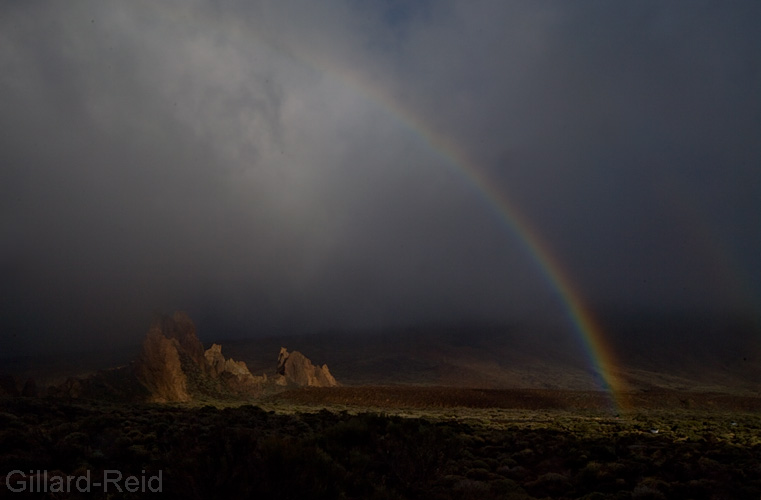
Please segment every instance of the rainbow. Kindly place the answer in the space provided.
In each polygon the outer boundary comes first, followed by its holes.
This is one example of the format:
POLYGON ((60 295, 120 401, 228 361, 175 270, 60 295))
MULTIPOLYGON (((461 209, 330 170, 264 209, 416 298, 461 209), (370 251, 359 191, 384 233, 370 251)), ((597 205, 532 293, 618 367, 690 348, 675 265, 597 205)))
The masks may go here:
MULTIPOLYGON (((600 376, 602 389, 608 393, 614 410, 619 412, 629 406, 626 401, 627 389, 622 379, 613 373, 617 364, 613 351, 606 341, 604 332, 589 309, 585 305, 580 293, 575 290, 572 280, 559 261, 529 222, 497 186, 486 170, 470 159, 466 153, 458 149, 454 141, 437 132, 433 127, 394 100, 383 88, 362 74, 335 62, 308 47, 280 46, 269 42, 248 28, 241 19, 213 17, 195 12, 185 18, 194 19, 196 24, 205 23, 201 28, 209 29, 210 25, 231 35, 252 42, 278 55, 334 80, 348 90, 377 105, 403 126, 415 135, 477 191, 521 243, 525 250, 564 305, 568 317, 580 339, 592 368, 600 376)), ((167 21, 172 22, 181 6, 177 4, 170 8, 164 8, 167 21)))
POLYGON ((604 332, 592 313, 585 305, 581 295, 574 289, 573 282, 559 261, 530 223, 491 178, 487 171, 472 160, 450 140, 393 100, 384 90, 360 74, 335 65, 324 59, 300 53, 297 59, 307 63, 311 67, 336 78, 341 82, 378 105, 419 138, 467 182, 486 202, 521 243, 525 250, 550 285, 556 292, 563 304, 569 319, 580 339, 592 368, 601 378, 601 389, 608 393, 614 412, 623 411, 629 407, 626 395, 628 390, 623 380, 615 374, 615 368, 618 364, 613 350, 606 340, 604 332))

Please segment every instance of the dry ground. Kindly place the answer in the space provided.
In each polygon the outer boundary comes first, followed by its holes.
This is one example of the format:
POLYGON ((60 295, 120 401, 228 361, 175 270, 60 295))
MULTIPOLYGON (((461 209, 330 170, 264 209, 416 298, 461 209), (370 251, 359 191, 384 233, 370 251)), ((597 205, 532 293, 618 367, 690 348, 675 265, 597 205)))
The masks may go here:
MULTIPOLYGON (((575 391, 532 389, 483 389, 448 387, 396 386, 350 386, 331 388, 303 388, 291 390, 268 397, 268 401, 303 405, 324 406, 350 406, 385 409, 412 408, 489 408, 518 409, 597 410, 616 409, 608 393, 592 391, 575 391)), ((674 409, 761 412, 761 397, 743 394, 691 392, 660 390, 622 394, 619 399, 624 403, 624 409, 674 409)))

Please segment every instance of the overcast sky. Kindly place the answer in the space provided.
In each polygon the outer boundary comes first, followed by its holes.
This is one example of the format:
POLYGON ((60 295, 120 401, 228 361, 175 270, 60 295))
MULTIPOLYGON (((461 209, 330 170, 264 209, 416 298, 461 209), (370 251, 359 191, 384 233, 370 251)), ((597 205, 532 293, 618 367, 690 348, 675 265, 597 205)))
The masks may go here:
POLYGON ((154 313, 184 309, 204 327, 204 336, 387 328, 395 325, 564 316, 562 301, 524 244, 463 171, 476 166, 499 193, 508 198, 568 275, 580 299, 595 307, 738 310, 759 313, 761 292, 761 2, 565 2, 330 0, 98 2, 2 2, 0 19, 0 348, 6 353, 61 346, 94 347, 139 341, 154 313), (427 136, 462 154, 468 165, 455 166, 427 136))

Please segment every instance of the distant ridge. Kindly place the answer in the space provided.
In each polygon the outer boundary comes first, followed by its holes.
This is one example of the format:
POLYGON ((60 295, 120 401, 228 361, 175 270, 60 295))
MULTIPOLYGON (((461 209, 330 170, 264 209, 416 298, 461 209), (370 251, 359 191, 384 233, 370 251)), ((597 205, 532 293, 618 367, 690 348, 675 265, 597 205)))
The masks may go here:
MULTIPOLYGON (((171 357, 169 344, 174 345, 185 379, 187 397, 253 397, 259 391, 241 368, 244 364, 251 377, 267 377, 261 388, 264 392, 296 386, 311 375, 301 375, 283 381, 284 372, 277 355, 284 346, 293 346, 330 366, 329 374, 346 386, 405 385, 494 389, 532 389, 594 391, 600 389, 599 381, 576 338, 564 331, 527 324, 497 325, 490 324, 428 325, 371 332, 330 332, 308 335, 284 335, 246 339, 228 339, 204 349, 194 331, 183 340, 183 327, 189 332, 193 322, 186 318, 169 316, 150 326, 161 331, 155 350, 171 357), (193 374, 215 372, 203 381, 193 374), (201 369, 201 358, 215 367, 201 369)), ((621 364, 613 368, 633 392, 649 392, 663 390, 761 395, 761 328, 754 318, 738 315, 694 312, 674 313, 609 311, 599 315, 605 333, 621 364)), ((23 381, 33 377, 41 394, 52 378, 36 375, 56 372, 54 393, 70 397, 98 397, 135 400, 169 399, 171 392, 157 397, 140 379, 136 370, 145 347, 135 348, 120 358, 109 352, 98 360, 92 354, 88 357, 43 359, 36 365, 26 359, 21 371, 6 363, 2 369, 14 379, 0 388, 0 396, 22 393, 23 381), (98 371, 92 369, 117 365, 121 367, 98 371)), ((181 389, 172 398, 185 399, 181 389)), ((316 366, 312 363, 311 378, 316 378, 316 366)))
MULTIPOLYGON (((227 351, 257 371, 271 363, 264 354, 286 343, 297 344, 330 364, 332 372, 346 385, 414 385, 503 389, 600 390, 599 378, 590 368, 589 360, 574 336, 561 331, 525 324, 503 325, 464 324, 453 326, 428 325, 363 334, 332 332, 323 334, 230 340, 225 343, 227 351)), ((637 312, 630 314, 616 313, 601 316, 606 335, 620 362, 614 369, 632 391, 664 390, 761 393, 761 328, 749 318, 729 315, 693 314, 664 314, 637 312)))

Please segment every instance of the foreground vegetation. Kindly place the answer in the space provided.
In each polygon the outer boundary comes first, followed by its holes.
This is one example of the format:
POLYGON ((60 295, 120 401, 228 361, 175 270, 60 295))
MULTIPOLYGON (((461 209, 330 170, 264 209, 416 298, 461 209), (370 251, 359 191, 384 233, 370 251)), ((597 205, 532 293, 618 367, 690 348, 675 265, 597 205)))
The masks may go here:
MULTIPOLYGON (((194 406, 131 405, 73 402, 54 399, 8 398, 0 400, 0 472, 3 481, 10 470, 46 470, 74 476, 90 470, 97 479, 106 470, 119 470, 124 474, 145 475, 163 471, 163 495, 172 498, 358 498, 379 499, 422 498, 430 499, 631 498, 757 499, 761 494, 761 414, 688 409, 644 410, 620 416, 594 410, 455 408, 393 410, 394 414, 359 409, 331 411, 272 402, 259 406, 194 406)), ((107 498, 107 494, 97 491, 54 496, 50 498, 107 498)), ((10 492, 0 484, 0 497, 23 498, 28 494, 10 492)), ((118 498, 139 498, 147 495, 123 492, 118 498)))

